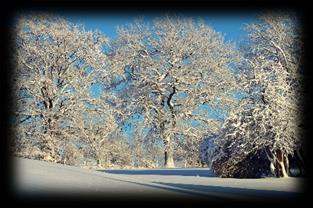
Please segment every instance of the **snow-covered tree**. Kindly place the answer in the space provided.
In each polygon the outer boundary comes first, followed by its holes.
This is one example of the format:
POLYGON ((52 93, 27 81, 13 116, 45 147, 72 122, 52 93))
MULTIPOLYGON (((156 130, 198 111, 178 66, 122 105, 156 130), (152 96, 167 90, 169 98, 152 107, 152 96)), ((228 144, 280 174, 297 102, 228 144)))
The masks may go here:
POLYGON ((266 151, 268 151, 272 142, 273 132, 270 131, 271 127, 272 126, 262 123, 261 118, 256 114, 254 114, 254 110, 262 108, 262 106, 256 105, 253 101, 244 99, 237 108, 235 108, 223 125, 223 126, 219 134, 209 140, 211 148, 207 149, 205 152, 209 157, 209 162, 207 162, 210 168, 212 168, 217 175, 224 177, 254 177, 261 176, 265 170, 270 168, 270 164, 268 161, 264 163, 264 158, 260 159, 259 157, 266 155, 266 151))
POLYGON ((241 67, 240 82, 247 96, 241 101, 239 105, 231 114, 225 123, 219 136, 214 141, 221 149, 220 153, 216 154, 212 163, 212 167, 220 176, 233 176, 236 171, 244 168, 243 161, 256 155, 260 155, 267 158, 269 168, 275 176, 280 177, 288 176, 288 156, 300 153, 303 146, 301 123, 303 91, 302 80, 303 69, 301 55, 302 55, 303 45, 301 35, 301 28, 297 19, 297 16, 291 13, 277 13, 275 14, 265 14, 261 16, 259 22, 248 25, 247 30, 249 33, 249 42, 244 48, 244 66, 241 67))
POLYGON ((176 136, 174 139, 174 157, 175 161, 180 162, 180 166, 185 168, 190 167, 201 167, 202 165, 200 158, 200 145, 201 141, 200 139, 196 139, 192 137, 176 136))
MULTIPOLYGON (((90 92, 90 88, 94 83, 96 79, 107 75, 106 72, 106 56, 102 53, 103 46, 107 41, 106 37, 98 32, 85 31, 81 26, 72 24, 60 17, 53 15, 43 14, 18 15, 15 31, 13 61, 16 69, 13 73, 12 78, 12 91, 14 94, 14 106, 12 106, 12 112, 15 118, 14 123, 17 134, 26 135, 32 143, 39 151, 45 155, 41 159, 57 161, 63 160, 60 149, 68 139, 73 140, 80 137, 80 127, 75 125, 78 121, 78 115, 88 109, 86 103, 94 102, 90 92)), ((26 155, 30 153, 25 152, 26 155)), ((22 139, 22 137, 16 139, 22 139)))
POLYGON ((85 107, 83 112, 80 111, 76 112, 75 119, 73 123, 76 128, 75 129, 80 136, 81 143, 89 146, 86 148, 96 161, 98 167, 106 167, 110 166, 111 158, 110 156, 116 148, 113 148, 112 138, 114 133, 116 133, 119 129, 114 117, 114 108, 109 105, 105 103, 105 100, 94 98, 90 102, 85 103, 89 105, 85 107))
POLYGON ((212 168, 212 162, 213 162, 215 157, 220 151, 220 147, 216 144, 215 143, 215 139, 219 136, 217 135, 213 134, 203 139, 200 144, 199 148, 200 154, 200 158, 201 164, 205 165, 210 168, 212 168))
POLYGON ((201 106, 213 103, 221 109, 230 107, 234 101, 230 95, 235 85, 233 77, 229 69, 229 65, 235 62, 237 58, 233 45, 225 42, 221 34, 216 32, 202 21, 196 21, 186 18, 165 16, 156 19, 151 27, 139 21, 119 29, 117 40, 112 43, 107 56, 111 57, 112 69, 128 80, 128 87, 125 96, 128 102, 125 106, 135 113, 142 113, 147 128, 151 128, 160 135, 164 145, 165 167, 174 167, 174 142, 176 137, 186 137, 199 140, 210 132, 215 132, 220 128, 220 124, 215 120, 197 112, 201 106), (204 128, 197 128, 191 121, 199 122, 204 128))
POLYGON ((132 156, 132 163, 134 167, 157 168, 160 164, 161 166, 160 159, 161 161, 160 155, 162 152, 162 146, 159 141, 157 135, 154 134, 153 129, 145 129, 144 126, 145 126, 143 122, 139 122, 134 125, 133 126, 134 130, 132 136, 131 146, 132 156))

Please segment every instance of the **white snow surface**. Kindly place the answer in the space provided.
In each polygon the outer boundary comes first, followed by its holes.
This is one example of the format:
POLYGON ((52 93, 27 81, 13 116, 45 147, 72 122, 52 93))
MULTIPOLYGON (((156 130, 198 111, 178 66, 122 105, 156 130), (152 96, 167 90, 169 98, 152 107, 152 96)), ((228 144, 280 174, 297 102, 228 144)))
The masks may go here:
POLYGON ((175 197, 176 198, 197 197, 201 198, 210 197, 214 199, 241 199, 245 200, 266 199, 291 199, 301 194, 302 192, 301 186, 305 179, 301 178, 271 178, 249 179, 221 178, 215 176, 209 168, 184 168, 162 169, 132 169, 124 170, 120 169, 116 170, 88 170, 70 166, 40 161, 18 158, 13 158, 15 175, 14 186, 16 193, 21 195, 30 194, 36 195, 56 193, 69 194, 75 195, 80 194, 86 195, 90 194, 93 195, 98 194, 102 196, 117 196, 121 194, 138 197, 143 196, 175 197))

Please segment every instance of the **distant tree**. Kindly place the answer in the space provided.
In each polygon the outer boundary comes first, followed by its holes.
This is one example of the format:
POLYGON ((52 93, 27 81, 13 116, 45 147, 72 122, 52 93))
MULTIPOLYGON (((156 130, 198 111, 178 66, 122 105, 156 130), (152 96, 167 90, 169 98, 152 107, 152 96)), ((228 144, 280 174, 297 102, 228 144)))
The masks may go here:
POLYGON ((144 162, 145 153, 144 140, 143 125, 141 124, 137 124, 133 126, 135 127, 134 128, 131 146, 132 156, 132 165, 135 167, 141 167, 145 166, 145 160, 144 162))
POLYGON ((117 40, 111 43, 110 56, 112 70, 123 76, 128 84, 124 97, 126 101, 125 107, 134 113, 139 113, 143 115, 146 127, 158 133, 163 143, 165 167, 174 167, 174 146, 175 138, 181 137, 200 140, 209 132, 216 132, 220 127, 220 123, 204 114, 197 113, 198 109, 207 104, 214 104, 222 109, 226 109, 235 102, 231 95, 235 82, 228 66, 238 59, 233 45, 225 42, 222 36, 202 21, 195 21, 191 19, 166 16, 155 20, 152 28, 139 21, 124 28, 119 28, 117 40), (199 129, 192 125, 192 120, 196 121, 207 127, 199 129))
POLYGON ((62 155, 62 163, 68 165, 77 166, 81 165, 83 160, 85 159, 83 153, 83 152, 79 146, 74 142, 76 141, 69 141, 65 143, 63 143, 64 147, 60 148, 64 152, 60 155, 62 155))
POLYGON ((87 101, 83 112, 79 111, 76 111, 75 116, 76 119, 72 122, 76 128, 73 129, 77 135, 80 135, 80 142, 87 145, 89 147, 85 149, 91 152, 87 153, 92 155, 96 162, 98 167, 107 167, 111 165, 111 153, 117 149, 111 148, 115 145, 112 143, 112 139, 115 132, 118 131, 119 127, 114 118, 115 109, 106 103, 104 99, 98 98, 94 98, 87 101))
MULTIPOLYGON (((97 78, 106 76, 106 56, 102 50, 103 45, 108 41, 105 36, 98 32, 85 31, 81 26, 72 24, 61 18, 53 15, 42 14, 18 15, 15 31, 13 61, 16 69, 13 73, 12 78, 12 89, 15 104, 12 108, 12 112, 15 118, 14 123, 17 134, 30 138, 26 142, 32 141, 31 145, 33 145, 45 156, 40 156, 41 159, 57 161, 61 161, 63 156, 61 154, 60 147, 65 145, 67 141, 80 138, 80 126, 74 126, 78 119, 77 115, 84 112, 87 108, 87 101, 92 102, 92 98, 90 94, 90 88, 97 78)), ((26 149, 25 156, 29 154, 26 149)), ((17 140, 24 138, 20 136, 17 140)))
POLYGON ((115 166, 119 168, 127 168, 131 167, 131 156, 132 158, 131 152, 131 148, 129 142, 127 141, 127 137, 125 137, 124 132, 120 131, 116 131, 111 138, 109 143, 110 155, 110 161, 113 167, 114 166, 115 166))
POLYGON ((181 165, 181 167, 186 167, 184 168, 191 167, 200 167, 202 166, 200 158, 200 144, 201 140, 192 138, 193 137, 185 137, 181 138, 179 137, 175 137, 174 144, 174 157, 175 161, 180 161, 181 165))
POLYGON ((218 134, 213 134, 208 136, 202 140, 199 147, 200 151, 200 160, 202 165, 207 167, 212 168, 212 162, 214 161, 215 157, 220 151, 220 147, 216 144, 215 145, 215 140, 218 136, 218 134))
POLYGON ((134 167, 145 168, 154 168, 159 167, 160 154, 162 153, 162 145, 159 141, 158 137, 159 136, 154 134, 153 129, 145 129, 145 125, 144 122, 136 122, 138 123, 133 123, 133 127, 134 129, 132 133, 131 147, 132 155, 132 164, 134 167))
POLYGON ((249 33, 249 41, 244 48, 244 66, 241 66, 240 83, 246 91, 247 97, 243 99, 236 109, 232 112, 227 120, 224 124, 220 134, 214 141, 222 149, 213 158, 212 167, 220 176, 232 176, 241 171, 241 178, 249 174, 248 172, 242 172, 241 169, 248 167, 244 165, 250 163, 254 156, 259 155, 264 165, 264 157, 266 158, 268 170, 271 170, 274 175, 278 177, 284 177, 289 175, 289 161, 288 156, 296 154, 301 155, 301 150, 303 147, 302 133, 303 133, 301 117, 302 113, 303 85, 302 79, 303 73, 302 56, 303 44, 301 36, 301 29, 296 15, 287 13, 279 13, 275 14, 265 14, 261 16, 259 22, 248 25, 247 30, 249 33))

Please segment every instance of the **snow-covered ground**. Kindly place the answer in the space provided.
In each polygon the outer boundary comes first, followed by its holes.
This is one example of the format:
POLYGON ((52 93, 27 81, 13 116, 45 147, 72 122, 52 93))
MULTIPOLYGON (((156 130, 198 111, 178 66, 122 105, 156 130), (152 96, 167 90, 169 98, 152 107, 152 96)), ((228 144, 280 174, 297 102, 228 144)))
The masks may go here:
POLYGON ((153 196, 175 198, 209 198, 221 200, 228 199, 240 200, 285 199, 291 199, 301 194, 301 185, 304 179, 298 178, 280 178, 244 179, 222 178, 216 177, 208 168, 169 169, 146 169, 124 170, 103 170, 93 171, 64 165, 26 159, 13 158, 15 173, 14 187, 17 194, 24 196, 28 194, 38 195, 47 193, 64 194, 77 194, 90 195, 112 196, 125 195, 137 197, 148 196, 153 196))
POLYGON ((113 174, 126 180, 140 181, 142 183, 146 183, 158 185, 164 185, 170 188, 181 189, 179 190, 190 191, 203 195, 239 199, 239 198, 246 199, 277 198, 289 198, 295 197, 302 192, 302 186, 304 179, 298 178, 271 178, 249 179, 221 178, 215 176, 209 168, 189 168, 187 169, 151 169, 129 170, 99 170, 99 171, 113 174))

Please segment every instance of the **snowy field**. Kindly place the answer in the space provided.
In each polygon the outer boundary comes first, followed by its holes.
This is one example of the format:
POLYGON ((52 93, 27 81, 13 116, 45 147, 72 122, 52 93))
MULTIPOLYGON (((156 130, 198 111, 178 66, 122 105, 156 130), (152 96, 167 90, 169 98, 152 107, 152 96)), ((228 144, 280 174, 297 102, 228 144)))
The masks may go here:
POLYGON ((215 177, 213 173, 207 168, 177 169, 145 169, 123 170, 101 170, 93 171, 64 165, 26 159, 14 158, 14 164, 15 174, 14 187, 18 196, 38 196, 48 194, 58 194, 74 196, 78 195, 91 196, 98 195, 102 197, 115 197, 125 195, 138 198, 149 196, 165 198, 185 199, 192 198, 219 200, 266 200, 270 199, 281 200, 289 200, 301 195, 301 185, 304 179, 298 178, 281 178, 243 179, 223 178, 215 177))

